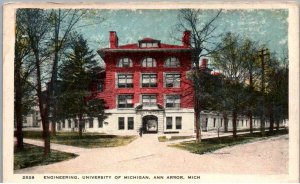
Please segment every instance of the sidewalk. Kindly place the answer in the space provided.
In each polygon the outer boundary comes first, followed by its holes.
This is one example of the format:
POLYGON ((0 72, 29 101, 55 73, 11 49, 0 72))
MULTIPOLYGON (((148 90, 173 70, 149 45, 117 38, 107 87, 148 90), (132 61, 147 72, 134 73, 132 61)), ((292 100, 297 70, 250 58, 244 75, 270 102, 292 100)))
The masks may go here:
MULTIPOLYGON (((133 145, 139 144, 140 140, 141 139, 149 143, 155 143, 153 142, 168 144, 174 144, 182 142, 192 141, 196 141, 195 134, 168 134, 168 136, 193 136, 193 138, 182 139, 166 141, 167 142, 160 142, 158 141, 158 137, 163 136, 167 136, 164 134, 144 134, 142 138, 139 138, 138 138, 131 143, 129 144, 135 144, 133 145)), ((90 151, 97 149, 104 149, 102 148, 83 148, 72 146, 59 144, 51 143, 51 149, 59 151, 77 154, 90 151)), ((30 144, 42 147, 44 146, 44 142, 41 140, 28 139, 24 139, 24 143, 30 144)), ((203 139, 207 139, 214 138, 218 137, 217 132, 201 132, 201 138, 203 139)), ((223 132, 219 132, 219 137, 221 137, 232 136, 232 132, 227 133, 223 132)), ((238 135, 249 134, 249 132, 237 132, 238 135)), ((261 131, 252 131, 255 133, 261 131)), ((268 131, 267 129, 266 132, 268 131)))
MULTIPOLYGON (((218 133, 216 132, 201 132, 201 137, 202 141, 204 139, 209 139, 218 137, 218 133)), ((182 142, 195 141, 196 139, 195 134, 192 136, 194 136, 193 138, 183 139, 176 140, 172 140, 164 142, 165 143, 169 143, 173 144, 182 142)), ((219 137, 233 136, 232 132, 219 132, 219 137)), ((237 135, 242 135, 251 133, 248 131, 246 132, 237 132, 237 135)), ((253 131, 253 133, 261 132, 258 129, 257 131, 253 131)), ((180 135, 175 135, 174 133, 174 136, 182 136, 180 135)), ((284 129, 285 128, 280 128, 280 130, 284 129)), ((267 133, 270 130, 266 130, 267 133)))
MULTIPOLYGON (((59 144, 51 143, 51 149, 63 152, 74 153, 74 154, 78 154, 82 152, 86 152, 92 150, 90 149, 77 147, 65 145, 59 144)), ((44 142, 41 140, 28 139, 24 139, 24 143, 30 144, 42 147, 44 147, 44 142)))

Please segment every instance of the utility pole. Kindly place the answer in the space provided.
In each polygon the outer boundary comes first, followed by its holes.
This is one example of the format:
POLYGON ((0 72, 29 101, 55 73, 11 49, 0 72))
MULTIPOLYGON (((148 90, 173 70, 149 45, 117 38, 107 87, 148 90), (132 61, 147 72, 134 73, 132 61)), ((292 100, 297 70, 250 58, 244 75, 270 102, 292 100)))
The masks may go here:
POLYGON ((268 50, 267 48, 263 48, 258 51, 258 55, 261 61, 261 90, 262 94, 261 101, 261 109, 262 107, 260 120, 261 122, 261 133, 263 137, 265 134, 265 56, 267 56, 269 55, 268 50))

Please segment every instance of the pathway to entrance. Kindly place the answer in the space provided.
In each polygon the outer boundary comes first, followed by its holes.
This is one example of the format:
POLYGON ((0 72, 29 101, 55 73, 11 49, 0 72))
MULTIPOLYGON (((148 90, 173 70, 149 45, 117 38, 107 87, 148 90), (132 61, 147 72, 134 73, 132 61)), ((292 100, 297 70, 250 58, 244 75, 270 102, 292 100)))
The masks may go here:
POLYGON ((173 173, 186 174, 212 173, 231 174, 287 174, 288 170, 288 135, 279 136, 256 142, 230 147, 221 149, 214 152, 202 155, 193 154, 186 151, 174 148, 168 147, 166 143, 160 143, 157 138, 158 134, 146 134, 141 138, 139 137, 129 145, 119 147, 109 148, 81 149, 76 153, 80 155, 74 159, 44 166, 39 166, 15 171, 15 173, 34 173, 38 174, 47 173, 94 174, 114 173, 123 174, 131 174, 136 173, 143 174, 151 174, 160 173, 169 174, 173 173))

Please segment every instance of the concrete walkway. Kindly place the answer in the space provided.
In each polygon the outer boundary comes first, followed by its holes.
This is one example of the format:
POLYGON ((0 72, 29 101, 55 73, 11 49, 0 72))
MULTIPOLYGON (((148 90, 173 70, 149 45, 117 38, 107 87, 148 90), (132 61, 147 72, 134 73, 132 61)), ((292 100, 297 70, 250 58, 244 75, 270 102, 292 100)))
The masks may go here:
MULTIPOLYGON (((51 143, 51 149, 63 152, 73 153, 76 154, 80 154, 82 152, 86 152, 92 150, 90 149, 83 148, 71 146, 59 144, 51 143)), ((44 142, 40 140, 28 139, 24 139, 24 143, 30 144, 42 147, 44 147, 44 142)))
MULTIPOLYGON (((108 173, 131 174, 136 173, 143 174, 153 174, 157 173, 172 174, 212 173, 233 174, 286 174, 288 170, 287 168, 288 160, 288 135, 279 136, 264 140, 232 147, 223 148, 212 153, 201 155, 193 154, 187 151, 174 148, 168 147, 166 143, 159 143, 156 134, 148 134, 138 138, 130 144, 125 146, 109 148, 80 149, 68 150, 71 152, 77 153, 80 155, 74 159, 49 165, 27 168, 15 171, 15 173, 26 173, 47 174, 51 173, 82 174, 101 174, 108 173)), ((71 149, 71 146, 58 146, 52 144, 52 148, 67 151, 62 149, 71 149)))

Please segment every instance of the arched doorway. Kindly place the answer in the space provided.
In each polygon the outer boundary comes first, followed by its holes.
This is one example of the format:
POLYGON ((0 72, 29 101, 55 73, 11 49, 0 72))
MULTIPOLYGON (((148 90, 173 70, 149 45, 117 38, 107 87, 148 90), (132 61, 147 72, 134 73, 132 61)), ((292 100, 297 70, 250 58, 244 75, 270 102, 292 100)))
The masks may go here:
POLYGON ((143 127, 144 133, 157 133, 158 131, 158 118, 156 116, 152 115, 146 115, 148 116, 144 116, 142 120, 143 124, 143 127))

